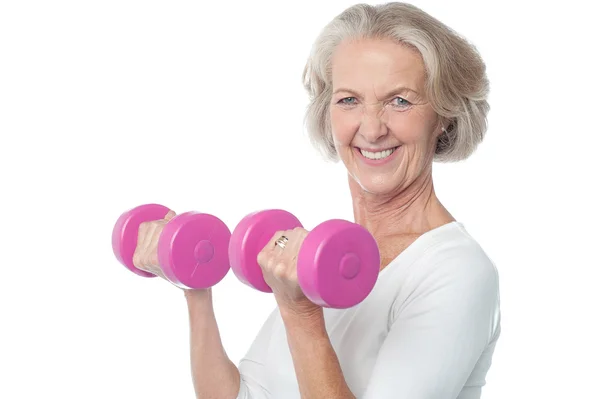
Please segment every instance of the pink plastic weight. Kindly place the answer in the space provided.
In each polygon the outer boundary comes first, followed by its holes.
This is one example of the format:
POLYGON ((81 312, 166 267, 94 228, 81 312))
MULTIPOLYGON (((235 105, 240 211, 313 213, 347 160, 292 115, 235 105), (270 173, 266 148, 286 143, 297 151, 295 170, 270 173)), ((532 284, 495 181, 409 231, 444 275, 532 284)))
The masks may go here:
POLYGON ((166 277, 174 284, 182 288, 200 289, 212 287, 222 280, 231 268, 228 257, 228 250, 231 234, 226 224, 213 215, 195 212, 188 212, 176 216, 166 225, 159 239, 158 246, 158 257, 159 263, 166 277))
MULTIPOLYGON (((355 223, 338 219, 333 219, 320 224, 307 235, 301 247, 297 262, 297 270, 299 283, 305 295, 314 303, 324 307, 341 309, 352 307, 364 300, 372 290, 379 274, 380 256, 376 241, 366 229, 355 223)), ((232 233, 229 249, 229 255, 231 266, 235 274, 242 282, 263 292, 273 292, 264 280, 261 269, 257 261, 258 254, 278 230, 287 230, 302 226, 299 220, 288 212, 281 210, 268 210, 252 213, 241 220, 232 233)))
MULTIPOLYGON (((159 264, 166 278, 175 285, 183 288, 200 289, 214 286, 224 278, 229 270, 228 248, 231 234, 227 226, 219 219, 212 215, 194 212, 188 212, 176 216, 166 224, 159 238, 158 245, 158 256, 159 264)), ((112 236, 113 251, 118 260, 131 271, 143 277, 156 277, 155 275, 138 269, 133 265, 133 257, 137 244, 140 223, 164 219, 170 209, 159 204, 147 204, 132 209, 122 214, 117 221, 113 229, 112 236)))
POLYGON ((232 269, 237 278, 246 284, 262 292, 271 293, 271 289, 264 280, 261 269, 257 261, 257 257, 259 253, 278 230, 287 230, 303 226, 295 216, 288 212, 283 210, 273 209, 275 210, 267 210, 251 213, 242 219, 233 230, 229 247, 229 258, 232 269))
POLYGON ((364 228, 358 224, 343 220, 333 219, 320 224, 309 233, 302 244, 297 262, 298 277, 299 283, 306 297, 314 303, 324 307, 341 309, 353 307, 364 300, 372 290, 379 275, 380 263, 380 256, 377 244, 372 235, 364 228))
POLYGON ((156 277, 155 275, 138 269, 133 265, 133 257, 137 244, 139 227, 141 223, 163 219, 169 211, 169 208, 156 204, 146 204, 132 209, 125 212, 119 217, 113 229, 112 236, 112 245, 113 251, 116 257, 123 265, 136 274, 145 277, 156 277))

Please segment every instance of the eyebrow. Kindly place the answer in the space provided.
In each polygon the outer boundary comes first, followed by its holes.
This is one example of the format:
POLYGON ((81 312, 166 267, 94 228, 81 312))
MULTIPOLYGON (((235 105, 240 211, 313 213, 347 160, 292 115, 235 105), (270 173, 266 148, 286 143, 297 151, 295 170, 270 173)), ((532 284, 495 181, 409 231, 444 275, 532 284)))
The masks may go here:
MULTIPOLYGON (((416 95, 420 97, 420 94, 416 91, 408 87, 404 86, 400 86, 391 90, 384 94, 383 98, 388 98, 395 94, 408 91, 415 93, 416 95)), ((345 88, 341 87, 343 88, 339 88, 333 92, 334 95, 340 92, 347 92, 357 97, 361 97, 357 92, 351 89, 345 88)))

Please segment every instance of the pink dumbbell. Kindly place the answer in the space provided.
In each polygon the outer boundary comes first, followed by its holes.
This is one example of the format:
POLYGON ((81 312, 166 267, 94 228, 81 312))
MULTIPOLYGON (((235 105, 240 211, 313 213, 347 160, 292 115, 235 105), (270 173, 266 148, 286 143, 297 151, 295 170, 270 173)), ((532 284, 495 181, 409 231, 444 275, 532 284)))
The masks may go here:
MULTIPOLYGON (((231 235, 230 230, 221 220, 212 215, 195 212, 187 212, 174 217, 166 224, 159 238, 158 247, 158 258, 161 269, 168 280, 175 285, 185 289, 199 289, 212 287, 222 280, 229 271, 228 247, 231 235)), ((118 260, 131 271, 143 277, 156 277, 155 275, 138 269, 133 265, 133 255, 137 245, 139 227, 141 223, 163 219, 169 213, 169 208, 155 204, 147 204, 132 209, 122 214, 117 221, 113 229, 112 238, 113 251, 118 260)))
MULTIPOLYGON (((380 270, 380 256, 376 241, 366 229, 355 223, 338 219, 333 219, 320 224, 308 234, 302 244, 297 261, 298 281, 306 297, 314 303, 324 307, 342 309, 351 307, 363 301, 369 295, 375 284, 380 270)), ((257 261, 258 254, 277 231, 303 227, 299 220, 293 215, 286 211, 274 209, 251 213, 241 220, 232 233, 229 248, 229 256, 231 267, 238 279, 253 288, 268 293, 273 292, 263 278, 262 271, 257 261)))

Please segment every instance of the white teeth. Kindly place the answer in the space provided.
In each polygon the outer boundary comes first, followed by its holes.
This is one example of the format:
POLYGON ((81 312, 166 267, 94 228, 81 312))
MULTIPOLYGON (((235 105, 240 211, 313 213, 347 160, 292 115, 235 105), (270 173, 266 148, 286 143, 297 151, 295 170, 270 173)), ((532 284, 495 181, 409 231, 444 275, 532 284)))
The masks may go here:
POLYGON ((391 155, 397 148, 398 147, 379 152, 371 152, 360 149, 361 154, 367 158, 370 159, 377 160, 385 158, 391 155))

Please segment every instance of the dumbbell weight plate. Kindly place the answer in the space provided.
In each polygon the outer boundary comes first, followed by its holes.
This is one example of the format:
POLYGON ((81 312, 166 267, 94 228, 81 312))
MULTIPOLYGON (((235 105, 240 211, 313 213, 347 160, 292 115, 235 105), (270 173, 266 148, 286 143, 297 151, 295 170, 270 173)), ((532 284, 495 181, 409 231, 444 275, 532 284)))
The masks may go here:
POLYGON ((133 255, 137 246, 139 227, 141 223, 163 219, 171 209, 158 204, 146 204, 134 208, 123 213, 118 219, 113 228, 112 237, 112 243, 113 251, 117 259, 128 269, 138 275, 145 277, 156 277, 154 274, 143 271, 135 267, 133 263, 133 255))
POLYGON ((320 224, 311 231, 305 239, 300 250, 297 265, 299 283, 305 295, 314 303, 324 307, 343 309, 352 307, 364 300, 372 290, 379 274, 380 264, 380 256, 377 244, 372 235, 363 227, 358 224, 339 219, 333 219, 320 224))
POLYGON ((244 283, 262 292, 271 293, 271 289, 264 280, 260 266, 257 261, 257 257, 259 253, 267 244, 277 231, 282 230, 289 230, 299 227, 303 227, 299 220, 293 215, 287 211, 276 209, 255 212, 248 215, 241 220, 233 230, 229 247, 229 257, 232 269, 238 279, 244 283))
POLYGON ((214 286, 224 278, 230 269, 230 263, 228 257, 228 250, 231 233, 225 223, 213 215, 195 212, 187 212, 176 216, 167 223, 159 239, 158 246, 158 257, 159 263, 166 277, 174 284, 185 289, 202 289, 214 286))

